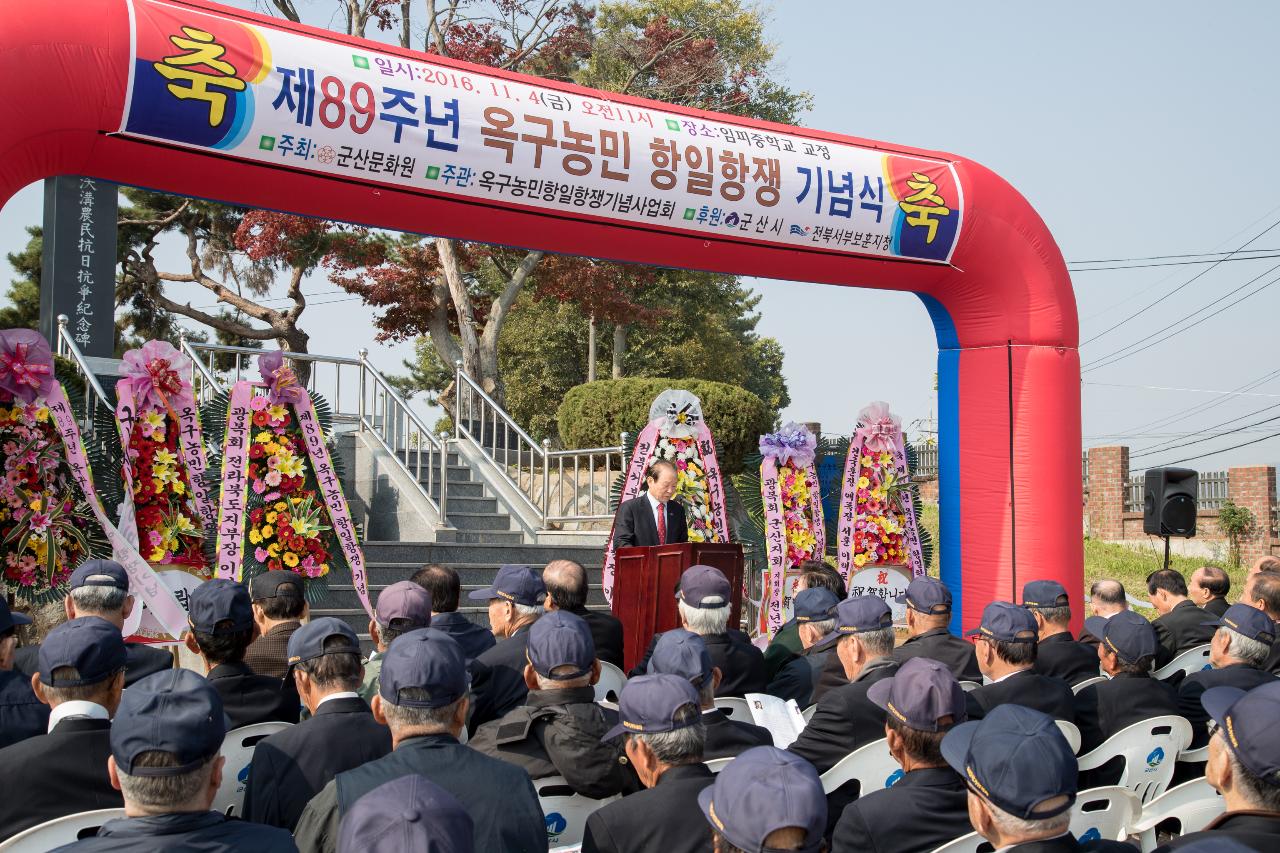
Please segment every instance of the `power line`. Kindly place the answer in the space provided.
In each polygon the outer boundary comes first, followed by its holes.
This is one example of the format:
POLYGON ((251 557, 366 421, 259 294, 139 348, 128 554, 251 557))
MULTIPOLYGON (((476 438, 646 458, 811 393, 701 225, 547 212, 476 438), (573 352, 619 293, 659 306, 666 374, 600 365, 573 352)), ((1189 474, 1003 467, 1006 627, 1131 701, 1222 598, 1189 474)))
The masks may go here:
POLYGON ((1209 436, 1180 443, 1176 443, 1158 450, 1146 450, 1130 457, 1132 459, 1169 451, 1198 444, 1221 437, 1242 432, 1269 423, 1280 420, 1280 415, 1272 417, 1243 426, 1236 429, 1226 431, 1209 436))
POLYGON ((1215 450, 1194 456, 1155 465, 1149 467, 1165 467, 1191 461, 1257 444, 1280 436, 1280 432, 1277 432, 1249 441, 1228 447, 1215 450))
MULTIPOLYGON (((1197 258, 1218 255, 1231 255, 1230 251, 1222 252, 1207 252, 1145 256, 1126 258, 1117 258, 1077 261, 1068 261, 1067 264, 1089 265, 1093 264, 1114 263, 1189 258, 1197 258)), ((1280 248, 1274 249, 1250 249, 1244 251, 1253 252, 1280 252, 1280 248)))
MULTIPOLYGON (((1141 424, 1129 429, 1133 432, 1164 426, 1184 418, 1189 417, 1212 408, 1219 403, 1219 399, 1213 399, 1141 424)), ((1280 368, 1248 382, 1227 393, 1234 393, 1251 390, 1264 384, 1280 375, 1280 368)))
POLYGON ((1086 272, 1126 270, 1160 267, 1173 267, 1203 264, 1216 264, 1229 262, 1248 261, 1280 257, 1280 253, 1232 257, 1225 257, 1217 259, 1207 258, 1196 260, 1189 260, 1134 264, 1127 264, 1092 267, 1068 267, 1068 272, 1086 272))
MULTIPOLYGON (((1093 381, 1086 381, 1081 384, 1098 387, 1108 387, 1186 393, 1203 393, 1221 396, 1246 396, 1276 398, 1280 398, 1280 394, 1258 393, 1251 393, 1238 389, 1230 391, 1162 386, 1138 384, 1097 382, 1093 381)), ((1279 369, 1273 373, 1280 373, 1279 369)))

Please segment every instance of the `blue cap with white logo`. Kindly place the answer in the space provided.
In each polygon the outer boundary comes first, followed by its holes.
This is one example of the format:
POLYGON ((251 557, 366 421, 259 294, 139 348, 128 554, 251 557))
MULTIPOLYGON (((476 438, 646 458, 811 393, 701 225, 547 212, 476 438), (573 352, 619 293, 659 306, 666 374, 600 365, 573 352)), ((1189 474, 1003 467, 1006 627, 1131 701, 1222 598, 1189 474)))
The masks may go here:
POLYGON ((795 597, 793 603, 793 613, 796 623, 817 622, 825 621, 833 618, 834 612, 840 601, 832 591, 823 587, 814 587, 800 591, 795 597))

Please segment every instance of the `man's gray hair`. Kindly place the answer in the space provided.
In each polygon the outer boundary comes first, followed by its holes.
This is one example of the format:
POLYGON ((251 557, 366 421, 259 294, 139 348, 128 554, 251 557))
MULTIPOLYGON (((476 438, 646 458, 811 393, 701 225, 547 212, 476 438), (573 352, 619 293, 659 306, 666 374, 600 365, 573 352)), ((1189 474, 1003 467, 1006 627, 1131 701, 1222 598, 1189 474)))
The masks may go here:
MULTIPOLYGON (((431 708, 406 705, 394 705, 383 697, 382 706, 389 727, 392 731, 408 729, 424 730, 428 733, 444 733, 449 731, 457 712, 459 704, 464 701, 465 696, 443 707, 431 708)), ((404 688, 399 692, 404 700, 421 700, 427 698, 427 691, 422 688, 404 688)))
POLYGON ((730 610, 729 603, 713 608, 701 608, 693 607, 682 601, 678 601, 678 610, 685 627, 692 633, 702 636, 722 634, 726 633, 730 610))
POLYGON ((113 586, 83 586, 70 591, 70 596, 78 615, 110 614, 116 614, 122 611, 125 605, 128 593, 113 586))
MULTIPOLYGON (((193 804, 203 806, 194 802, 209 785, 213 767, 218 757, 214 755, 201 766, 187 773, 169 776, 147 776, 126 774, 117 764, 117 772, 124 801, 132 805, 142 806, 151 811, 180 811, 193 804)), ((134 766, 151 767, 177 766, 176 756, 171 753, 154 751, 139 756, 134 766)))
POLYGON ((1222 738, 1220 745, 1223 750, 1231 768, 1233 785, 1250 809, 1272 813, 1280 811, 1280 787, 1271 784, 1245 767, 1227 744, 1225 728, 1219 728, 1215 734, 1222 738))
POLYGON ((1265 665, 1271 653, 1271 646, 1260 641, 1247 637, 1236 631, 1224 626, 1217 629, 1221 632, 1225 632, 1229 640, 1227 651, 1228 656, 1260 668, 1265 665))
POLYGON ((702 710, 691 703, 677 709, 674 719, 683 723, 696 714, 697 721, 692 725, 688 725, 671 731, 656 733, 629 733, 628 737, 635 739, 647 745, 659 762, 669 766, 676 766, 700 763, 703 759, 706 731, 701 715, 702 710))
POLYGON ((543 606, 539 605, 525 605, 512 602, 514 610, 518 617, 537 619, 545 612, 543 606))
POLYGON ((1005 838, 1019 841, 1036 838, 1059 835, 1067 831, 1071 818, 1071 810, 1069 809, 1051 818, 1039 819, 1025 819, 1014 816, 994 805, 988 800, 983 800, 991 815, 992 820, 1005 838))
POLYGON ((805 623, 818 631, 820 637, 824 637, 832 632, 835 627, 835 618, 827 620, 805 623))
POLYGON ((883 629, 844 635, 841 641, 843 642, 845 637, 855 637, 863 644, 871 658, 875 658, 887 656, 893 652, 896 640, 894 631, 892 627, 883 629))
MULTIPOLYGON (((538 689, 546 691, 555 690, 564 690, 590 686, 591 673, 570 679, 558 679, 545 676, 535 671, 535 675, 538 689)), ((551 675, 572 673, 578 669, 573 663, 552 668, 551 675)))

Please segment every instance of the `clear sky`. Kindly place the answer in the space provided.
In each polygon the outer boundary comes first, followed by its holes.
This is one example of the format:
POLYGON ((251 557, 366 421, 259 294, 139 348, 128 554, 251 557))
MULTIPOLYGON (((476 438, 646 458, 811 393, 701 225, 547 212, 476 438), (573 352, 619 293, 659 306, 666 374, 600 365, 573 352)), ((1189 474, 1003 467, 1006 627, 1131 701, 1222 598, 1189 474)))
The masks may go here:
MULTIPOLYGON (((1069 262, 1228 251, 1242 247, 1280 251, 1280 216, 1280 179, 1272 166, 1279 119, 1273 104, 1280 57, 1274 48, 1280 9, 1274 2, 1097 2, 870 3, 847 0, 781 0, 764 4, 784 80, 815 95, 815 106, 802 123, 817 128, 956 153, 983 163, 1013 183, 1041 213, 1069 262)), ((1280 438, 1206 457, 1206 452, 1280 432, 1280 421, 1250 426, 1280 414, 1280 366, 1274 332, 1280 288, 1267 286, 1277 259, 1073 273, 1081 320, 1085 445, 1126 442, 1134 448, 1134 470, 1196 456, 1188 465, 1205 470, 1278 460, 1280 438), (1204 307, 1191 323, 1257 290, 1256 295, 1128 358, 1090 370, 1091 363, 1142 339, 1204 307), (1183 443, 1242 426, 1240 433, 1138 456, 1141 449, 1183 443), (1196 280, 1112 331, 1106 330, 1198 275, 1196 280), (1210 394, 1244 387, 1244 394, 1210 394)), ((936 344, 923 307, 914 296, 759 279, 751 284, 763 297, 760 331, 783 342, 792 403, 784 418, 820 421, 828 432, 848 432, 859 409, 871 400, 886 399, 907 422, 932 415, 936 344)), ((359 345, 371 345, 375 364, 395 369, 410 347, 380 348, 354 308, 328 281, 317 279, 305 318, 313 351, 349 354, 359 345)), ((12 251, 26 242, 21 226, 40 221, 40 191, 33 185, 0 210, 0 251, 12 251)), ((212 302, 203 290, 179 294, 200 306, 212 302)), ((319 24, 328 4, 310 3, 311 21, 319 24)))

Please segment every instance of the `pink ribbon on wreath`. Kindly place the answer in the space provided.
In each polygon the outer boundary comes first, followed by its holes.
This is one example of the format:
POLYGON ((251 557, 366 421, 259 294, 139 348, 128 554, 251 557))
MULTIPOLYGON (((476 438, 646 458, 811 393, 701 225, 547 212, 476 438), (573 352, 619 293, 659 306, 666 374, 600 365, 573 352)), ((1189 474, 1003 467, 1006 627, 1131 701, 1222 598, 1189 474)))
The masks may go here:
POLYGON ((898 437, 901 433, 901 422, 890 412, 887 402, 876 401, 864 408, 858 415, 859 425, 855 431, 855 437, 861 440, 867 449, 876 453, 892 453, 898 437))
POLYGON ((48 342, 38 332, 28 329, 7 329, 0 332, 0 388, 27 404, 48 396, 54 384, 52 364, 52 355, 48 342))

